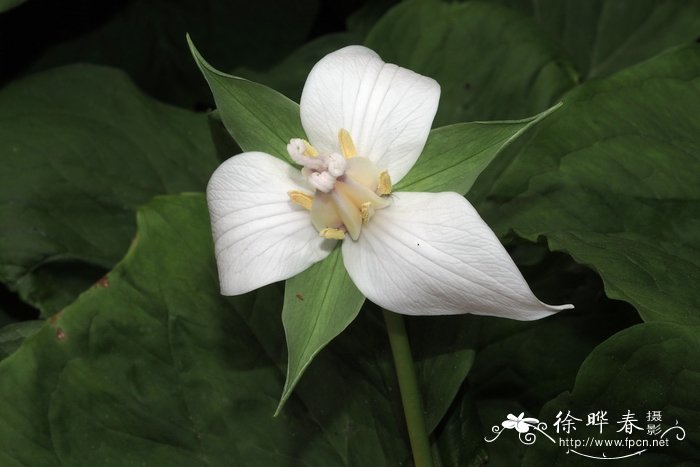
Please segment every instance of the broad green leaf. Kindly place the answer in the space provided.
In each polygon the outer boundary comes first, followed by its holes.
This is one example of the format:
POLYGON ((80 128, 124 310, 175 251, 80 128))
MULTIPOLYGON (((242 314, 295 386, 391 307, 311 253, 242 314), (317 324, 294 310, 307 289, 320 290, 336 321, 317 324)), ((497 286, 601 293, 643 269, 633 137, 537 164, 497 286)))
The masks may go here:
POLYGON ((556 110, 557 106, 537 116, 518 121, 461 123, 435 129, 430 132, 426 145, 416 164, 406 176, 395 186, 395 191, 439 192, 454 191, 463 194, 468 192, 479 175, 505 146, 538 121, 556 110))
POLYGON ((188 36, 188 42, 193 56, 208 83, 215 100, 221 119, 232 136, 244 151, 261 151, 291 162, 286 147, 291 138, 304 137, 305 134, 301 125, 298 105, 281 94, 263 85, 217 71, 203 59, 188 36))
MULTIPOLYGON (((559 435, 584 440, 590 435, 599 439, 617 439, 621 438, 650 439, 659 437, 647 435, 647 414, 651 411, 660 411, 662 432, 676 424, 685 429, 685 440, 676 439, 677 430, 666 434, 670 444, 665 447, 649 447, 634 459, 634 466, 693 465, 700 457, 700 413, 696 389, 700 384, 700 327, 668 323, 645 323, 630 328, 617 334, 598 347, 582 365, 572 391, 563 394, 546 405, 538 418, 550 425, 559 411, 570 412, 584 421, 577 424, 575 436, 559 435), (598 426, 585 426, 587 414, 598 410, 608 411, 608 425, 602 427, 602 435, 598 426), (636 424, 644 430, 635 430, 633 435, 616 432, 622 427, 618 423, 628 411, 635 415, 636 424)), ((523 466, 557 465, 597 465, 586 459, 567 452, 567 448, 557 446, 543 438, 527 449, 523 466)), ((585 454, 602 456, 603 449, 607 457, 627 455, 640 449, 582 447, 577 450, 585 454)))
POLYGON ((466 121, 521 119, 543 111, 556 102, 562 94, 574 86, 575 77, 560 48, 539 27, 533 19, 504 7, 479 2, 447 3, 436 0, 411 0, 402 3, 390 10, 374 27, 365 41, 367 46, 377 51, 385 61, 397 64, 436 79, 443 89, 435 122, 436 126, 466 121))
POLYGON ((10 29, 5 37, 16 43, 5 44, 12 62, 29 62, 33 58, 32 69, 38 71, 61 65, 83 62, 113 66, 125 70, 142 89, 159 99, 191 109, 207 107, 210 101, 209 93, 188 51, 185 35, 189 33, 209 59, 228 71, 242 65, 256 69, 265 68, 280 60, 304 42, 316 20, 319 0, 257 0, 253 2, 246 0, 147 0, 143 1, 98 2, 64 5, 60 2, 31 2, 31 14, 16 18, 17 24, 3 25, 10 29), (27 29, 35 27, 36 16, 62 18, 58 26, 46 21, 44 40, 39 56, 28 55, 24 42, 27 29))
POLYGON ((297 383, 312 360, 327 344, 344 330, 356 317, 366 298, 355 286, 344 267, 340 248, 336 248, 326 259, 316 264, 302 273, 286 281, 284 303, 282 314, 288 350, 287 378, 280 402, 279 411, 292 392, 297 383))
POLYGON ((344 465, 336 451, 295 399, 291 399, 281 417, 271 418, 283 382, 281 373, 224 297, 219 296, 207 210, 202 195, 186 195, 157 198, 139 211, 139 234, 129 253, 109 275, 105 286, 91 289, 44 326, 9 357, 0 362, 0 465, 82 466, 165 465, 185 466, 228 465, 233 461, 242 465, 344 465))
POLYGON ((656 1, 652 0, 496 0, 497 3, 505 4, 532 16, 541 24, 543 29, 560 40, 576 64, 577 68, 582 75, 590 78, 606 76, 649 58, 671 47, 696 41, 700 34, 700 3, 694 1, 676 0, 656 1))
POLYGON ((494 185, 489 182, 490 202, 481 210, 488 222, 502 233, 510 229, 529 240, 545 235, 551 249, 567 252, 579 262, 595 269, 603 279, 609 296, 627 301, 636 307, 645 321, 663 320, 684 323, 700 323, 700 295, 696 286, 700 271, 700 129, 697 111, 700 106, 700 46, 690 46, 665 54, 604 80, 589 82, 567 96, 555 118, 545 120, 535 127, 526 144, 513 145, 497 158, 508 161, 494 185), (511 199, 499 209, 493 207, 511 199))
POLYGON ((443 466, 480 467, 484 465, 489 461, 486 453, 479 416, 473 401, 467 392, 463 392, 458 399, 443 424, 434 436, 437 450, 443 466))
POLYGON ((2 13, 12 9, 24 3, 27 0, 0 0, 0 13, 2 13))
POLYGON ((469 324, 469 320, 458 316, 406 317, 410 341, 418 379, 421 389, 427 428, 430 433, 434 431, 452 405, 459 390, 472 367, 476 353, 473 346, 477 329, 469 324))
POLYGON ((31 320, 10 324, 0 327, 0 360, 12 354, 21 344, 26 338, 32 335, 41 328, 44 322, 40 320, 31 320))
POLYGON ((322 36, 305 44, 274 66, 265 71, 256 71, 243 67, 234 70, 235 75, 267 86, 283 94, 295 102, 299 102, 305 81, 310 71, 317 62, 326 55, 346 46, 363 42, 359 34, 345 33, 336 33, 322 36))
POLYGON ((122 72, 103 67, 78 65, 47 71, 10 84, 0 91, 0 157, 4 162, 0 174, 0 217, 5 221, 0 236, 0 280, 22 293, 23 298, 41 307, 44 314, 51 314, 72 300, 81 287, 95 281, 122 256, 134 234, 134 210, 155 195, 203 189, 217 162, 209 134, 206 117, 161 104, 142 94, 122 72))

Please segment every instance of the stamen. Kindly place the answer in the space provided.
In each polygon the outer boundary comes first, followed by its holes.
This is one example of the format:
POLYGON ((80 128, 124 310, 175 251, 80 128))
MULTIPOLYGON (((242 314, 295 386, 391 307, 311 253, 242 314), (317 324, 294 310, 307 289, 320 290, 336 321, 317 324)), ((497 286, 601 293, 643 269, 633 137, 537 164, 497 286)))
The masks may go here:
POLYGON ((324 170, 325 161, 321 158, 317 157, 319 153, 309 143, 302 139, 298 138, 293 138, 287 146, 288 152, 293 161, 302 166, 314 170, 324 170))
POLYGON ((288 192, 288 197, 289 195, 291 201, 300 206, 310 211, 312 206, 313 200, 313 196, 303 192, 294 190, 288 192))
POLYGON ((316 157, 320 154, 319 153, 307 140, 302 139, 305 149, 306 155, 310 156, 311 157, 316 157))
POLYGON ((390 194, 392 191, 392 184, 391 179, 388 173, 388 171, 384 170, 379 175, 379 182, 377 190, 377 194, 381 196, 390 194))
POLYGON ((364 202, 366 203, 362 203, 360 210, 361 212, 361 216, 363 224, 369 223, 368 222, 374 214, 375 210, 372 206, 372 202, 364 202))
POLYGON ((330 239, 343 240, 345 237, 345 232, 340 229, 330 228, 326 228, 319 232, 320 236, 326 238, 330 239))
POLYGON ((357 152, 353 141, 348 131, 342 128, 339 132, 338 137, 342 154, 347 159, 357 156, 357 152))

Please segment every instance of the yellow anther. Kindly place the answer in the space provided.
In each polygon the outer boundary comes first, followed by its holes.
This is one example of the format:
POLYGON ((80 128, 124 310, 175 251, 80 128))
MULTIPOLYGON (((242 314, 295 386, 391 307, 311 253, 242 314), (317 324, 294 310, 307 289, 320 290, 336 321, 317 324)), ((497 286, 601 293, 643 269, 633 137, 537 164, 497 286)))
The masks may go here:
POLYGON ((392 184, 391 179, 387 171, 385 170, 379 174, 379 182, 376 193, 381 196, 390 194, 392 191, 392 184))
POLYGON ((343 240, 345 237, 345 233, 343 230, 334 228, 324 228, 319 233, 320 236, 328 239, 343 240))
POLYGON ((366 224, 374 214, 375 210, 372 206, 372 202, 363 202, 360 208, 362 221, 364 225, 365 224, 366 224))
POLYGON ((355 146, 351 137, 348 131, 342 128, 339 132, 338 137, 342 154, 347 159, 355 157, 357 153, 355 146))
POLYGON ((292 202, 310 211, 312 206, 313 200, 313 196, 306 193, 299 191, 293 190, 288 192, 288 195, 292 202))
POLYGON ((319 153, 308 141, 304 140, 303 141, 305 148, 305 155, 312 157, 316 157, 320 154, 319 153))

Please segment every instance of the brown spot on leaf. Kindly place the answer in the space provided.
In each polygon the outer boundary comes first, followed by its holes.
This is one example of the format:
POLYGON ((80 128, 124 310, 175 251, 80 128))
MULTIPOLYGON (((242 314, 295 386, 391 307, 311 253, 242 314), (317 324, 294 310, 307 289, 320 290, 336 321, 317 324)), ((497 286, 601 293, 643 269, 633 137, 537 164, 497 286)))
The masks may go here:
POLYGON ((65 331, 61 328, 57 328, 56 332, 56 336, 57 340, 61 341, 65 339, 67 337, 65 331))
POLYGON ((63 309, 60 310, 48 318, 49 323, 51 324, 55 324, 56 322, 60 317, 63 311, 63 309))
POLYGON ((106 275, 104 276, 96 282, 95 286, 100 287, 106 288, 110 286, 110 282, 108 276, 106 275))
POLYGON ((301 301, 305 300, 304 299, 304 298, 303 294, 299 293, 297 293, 296 296, 297 299, 301 301))

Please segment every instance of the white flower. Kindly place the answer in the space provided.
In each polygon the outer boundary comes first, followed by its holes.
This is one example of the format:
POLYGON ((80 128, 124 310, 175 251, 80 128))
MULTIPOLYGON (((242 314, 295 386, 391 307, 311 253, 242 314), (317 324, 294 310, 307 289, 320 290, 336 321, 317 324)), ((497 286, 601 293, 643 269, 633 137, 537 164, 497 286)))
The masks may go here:
POLYGON ((511 414, 507 414, 507 420, 502 422, 502 426, 507 429, 511 429, 515 428, 519 433, 527 433, 532 425, 536 427, 540 420, 533 418, 524 418, 524 412, 517 417, 511 414))
POLYGON ((302 171, 268 154, 250 151, 228 159, 214 173, 207 189, 222 294, 237 295, 295 275, 324 259, 341 240, 344 265, 357 287, 368 299, 391 311, 413 315, 474 313, 524 320, 538 319, 572 305, 548 306, 535 297, 499 241, 464 197, 456 193, 391 193, 391 184, 402 179, 415 163, 425 144, 438 104, 440 89, 435 81, 398 66, 384 63, 373 50, 353 45, 330 54, 317 63, 307 79, 300 102, 301 120, 309 141, 293 138, 286 149, 302 171))

